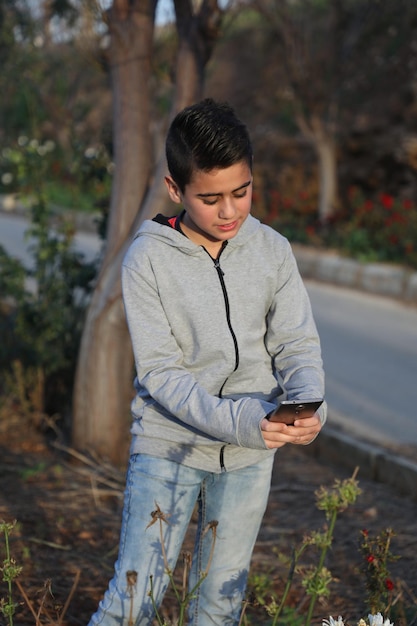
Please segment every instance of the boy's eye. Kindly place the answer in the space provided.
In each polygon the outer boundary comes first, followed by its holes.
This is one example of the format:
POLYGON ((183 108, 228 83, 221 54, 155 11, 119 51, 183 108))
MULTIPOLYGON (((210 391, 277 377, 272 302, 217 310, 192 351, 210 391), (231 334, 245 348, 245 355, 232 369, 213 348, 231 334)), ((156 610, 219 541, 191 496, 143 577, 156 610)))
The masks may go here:
MULTIPOLYGON (((215 205, 218 201, 219 197, 215 196, 217 197, 209 198, 207 197, 203 198, 203 203, 206 205, 211 206, 215 205)), ((237 199, 244 198, 247 194, 247 190, 246 188, 238 192, 233 193, 233 197, 237 199)))

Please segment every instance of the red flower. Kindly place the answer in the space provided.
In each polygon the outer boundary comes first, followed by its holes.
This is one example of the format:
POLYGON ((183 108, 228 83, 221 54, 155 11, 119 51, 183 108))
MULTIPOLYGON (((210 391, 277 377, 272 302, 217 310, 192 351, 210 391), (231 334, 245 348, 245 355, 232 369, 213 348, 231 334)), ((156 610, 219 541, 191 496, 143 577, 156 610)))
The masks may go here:
POLYGON ((383 193, 380 197, 380 200, 383 206, 387 209, 388 209, 392 208, 394 201, 393 197, 387 194, 383 193))
POLYGON ((394 584, 392 580, 386 578, 385 585, 388 591, 389 590, 393 590, 394 588, 394 584))
POLYGON ((362 534, 366 537, 368 536, 369 532, 367 529, 362 529, 362 534))
POLYGON ((372 554, 368 556, 367 559, 368 563, 372 563, 375 559, 375 558, 372 554))

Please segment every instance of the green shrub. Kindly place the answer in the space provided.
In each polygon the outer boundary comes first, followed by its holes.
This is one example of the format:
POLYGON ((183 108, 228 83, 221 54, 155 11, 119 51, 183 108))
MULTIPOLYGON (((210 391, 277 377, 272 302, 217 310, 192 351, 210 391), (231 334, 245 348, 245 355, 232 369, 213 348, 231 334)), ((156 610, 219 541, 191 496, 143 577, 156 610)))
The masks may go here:
MULTIPOLYGON (((36 379, 44 381, 43 402, 37 402, 39 411, 56 412, 69 400, 86 307, 96 271, 95 263, 84 263, 82 255, 72 248, 74 231, 72 225, 62 220, 53 232, 49 227, 48 213, 43 205, 36 205, 33 211, 33 220, 30 232, 35 242, 32 249, 33 269, 25 269, 20 262, 9 257, 0 246, 0 290, 2 297, 0 312, 0 323, 5 339, 0 348, 0 369, 3 381, 2 393, 14 392, 18 382, 16 363, 20 363, 23 370, 20 380, 32 379, 36 371, 36 379)), ((24 394, 19 395, 21 406, 24 394)))

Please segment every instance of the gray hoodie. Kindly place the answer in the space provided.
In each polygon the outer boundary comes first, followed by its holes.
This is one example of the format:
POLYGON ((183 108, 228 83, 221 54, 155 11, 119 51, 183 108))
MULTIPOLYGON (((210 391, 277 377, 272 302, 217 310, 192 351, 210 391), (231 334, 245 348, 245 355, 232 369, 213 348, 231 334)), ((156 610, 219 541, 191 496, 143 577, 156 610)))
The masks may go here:
MULTIPOLYGON (((284 395, 289 399, 306 399, 324 396, 324 379, 319 341, 308 297, 300 276, 288 240, 249 214, 236 236, 227 242, 217 260, 174 228, 154 221, 146 220, 136 235, 124 259, 122 273, 123 296, 136 364, 135 397, 132 403, 133 424, 131 454, 139 452, 177 461, 196 468, 214 472, 237 469, 257 462, 274 452, 266 448, 259 424, 284 395)), ((326 404, 319 411, 323 423, 326 416, 326 404)))

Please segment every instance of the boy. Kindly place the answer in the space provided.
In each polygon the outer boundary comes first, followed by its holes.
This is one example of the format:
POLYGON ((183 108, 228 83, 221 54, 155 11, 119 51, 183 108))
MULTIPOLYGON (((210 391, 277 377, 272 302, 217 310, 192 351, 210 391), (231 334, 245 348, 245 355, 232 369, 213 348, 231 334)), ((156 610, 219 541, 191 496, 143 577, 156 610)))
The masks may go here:
POLYGON ((190 607, 189 622, 192 626, 232 626, 238 624, 252 552, 268 499, 274 452, 287 443, 306 444, 315 438, 325 420, 325 404, 312 416, 287 425, 275 421, 272 414, 283 397, 299 400, 324 396, 324 380, 319 342, 308 299, 287 240, 251 216, 252 182, 252 149, 248 132, 229 106, 207 99, 180 112, 171 124, 166 141, 167 170, 166 185, 171 200, 182 205, 182 213, 169 219, 161 215, 143 223, 125 257, 122 273, 124 303, 135 357, 136 371, 131 450, 118 559, 113 580, 89 626, 151 625, 154 614, 149 593, 151 575, 155 602, 160 605, 168 583, 155 513, 163 514, 164 547, 170 567, 173 571, 194 507, 198 502, 198 529, 190 578, 191 589, 208 566, 213 536, 205 530, 210 520, 218 522, 216 543, 207 577, 195 593, 190 607), (133 572, 133 587, 127 583, 127 572, 133 572))

